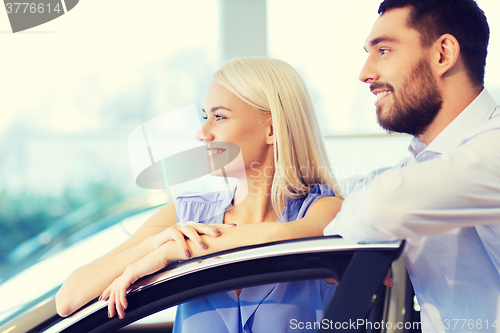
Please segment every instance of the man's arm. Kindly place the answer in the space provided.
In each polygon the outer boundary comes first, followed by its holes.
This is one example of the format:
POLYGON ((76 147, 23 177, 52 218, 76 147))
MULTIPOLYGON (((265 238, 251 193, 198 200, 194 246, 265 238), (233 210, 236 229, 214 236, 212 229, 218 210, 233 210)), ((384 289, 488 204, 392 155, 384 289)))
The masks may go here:
POLYGON ((371 172, 365 175, 356 175, 342 180, 338 180, 338 186, 340 187, 342 195, 343 195, 344 199, 353 193, 360 192, 358 191, 363 191, 364 187, 368 186, 375 178, 387 170, 391 169, 391 167, 382 167, 371 172))
POLYGON ((500 130, 491 130, 475 137, 452 153, 444 155, 440 158, 425 162, 409 167, 390 170, 381 175, 362 191, 351 195, 345 200, 341 211, 325 230, 325 234, 339 234, 348 239, 361 242, 382 241, 390 241, 403 238, 412 239, 440 233, 457 228, 500 223, 500 144, 500 130))

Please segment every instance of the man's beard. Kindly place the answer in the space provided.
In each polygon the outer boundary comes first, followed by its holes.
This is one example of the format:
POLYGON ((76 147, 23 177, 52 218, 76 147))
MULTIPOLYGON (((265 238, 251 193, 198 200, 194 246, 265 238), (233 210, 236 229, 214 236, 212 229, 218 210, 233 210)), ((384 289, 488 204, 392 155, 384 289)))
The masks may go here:
POLYGON ((407 133, 413 135, 418 135, 423 133, 432 122, 440 110, 442 105, 442 98, 437 86, 436 82, 432 76, 430 66, 423 58, 415 67, 404 81, 400 88, 395 93, 393 86, 387 83, 375 82, 370 85, 371 90, 383 88, 390 90, 393 98, 393 105, 389 110, 383 111, 381 105, 377 105, 376 110, 378 121, 381 127, 388 131, 394 132, 407 133))

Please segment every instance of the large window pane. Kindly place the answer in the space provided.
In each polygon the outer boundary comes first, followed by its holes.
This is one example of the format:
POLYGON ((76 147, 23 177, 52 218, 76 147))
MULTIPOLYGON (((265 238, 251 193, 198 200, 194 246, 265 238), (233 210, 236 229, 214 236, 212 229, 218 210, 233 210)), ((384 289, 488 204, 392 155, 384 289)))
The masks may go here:
MULTIPOLYGON (((369 0, 344 1, 318 0, 306 1, 300 0, 268 0, 268 28, 269 56, 285 60, 298 69, 303 76, 310 90, 320 122, 330 160, 337 177, 341 179, 353 174, 368 172, 380 167, 393 165, 408 153, 406 149, 410 136, 389 136, 384 138, 378 136, 384 132, 377 124, 374 105, 375 97, 369 92, 368 85, 359 81, 358 77, 367 55, 363 49, 365 40, 378 16, 377 10, 381 1, 369 0)), ((500 63, 494 60, 500 58, 500 3, 495 0, 477 0, 479 6, 484 10, 490 24, 491 36, 486 71, 485 86, 500 104, 500 78, 496 73, 500 72, 500 63)))
MULTIPOLYGON (((268 35, 270 56, 286 60, 298 69, 304 77, 310 89, 318 113, 322 120, 321 125, 324 134, 382 133, 376 122, 374 103, 376 98, 369 93, 367 84, 362 83, 357 79, 367 55, 363 49, 365 40, 378 16, 377 11, 380 1, 368 0, 346 1, 314 0, 310 1, 296 0, 268 0, 268 35)), ((500 27, 498 19, 500 15, 500 3, 495 0, 477 0, 479 6, 484 10, 490 24, 491 34, 485 81, 486 86, 500 101, 500 78, 496 75, 500 70, 500 63, 494 60, 500 58, 500 27)))
MULTIPOLYGON (((60 218, 77 209, 83 209, 82 216, 88 215, 93 206, 84 206, 93 203, 102 204, 103 209, 132 196, 143 196, 149 193, 137 187, 131 170, 127 142, 129 133, 143 122, 168 111, 194 103, 200 108, 212 73, 218 67, 219 53, 218 2, 214 0, 167 1, 157 0, 130 3, 119 0, 85 0, 60 18, 24 32, 11 34, 7 16, 0 18, 0 28, 2 43, 0 121, 0 268, 7 259, 9 251, 27 239, 36 235, 50 225, 61 222, 60 218)), ((49 243, 56 234, 44 234, 39 237, 41 243, 49 243)))

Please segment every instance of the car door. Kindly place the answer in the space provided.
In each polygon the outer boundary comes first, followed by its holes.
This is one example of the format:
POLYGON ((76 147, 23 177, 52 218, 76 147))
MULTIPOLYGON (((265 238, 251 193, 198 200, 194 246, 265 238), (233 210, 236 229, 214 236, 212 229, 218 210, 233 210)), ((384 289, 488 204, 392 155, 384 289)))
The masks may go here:
MULTIPOLYGON (((36 332, 111 332, 157 312, 198 297, 218 292, 263 284, 315 278, 335 278, 340 283, 321 323, 318 332, 343 331, 363 332, 370 331, 363 323, 376 312, 372 308, 383 295, 382 281, 391 264, 401 253, 402 243, 380 244, 358 244, 333 236, 284 241, 235 249, 185 261, 137 281, 131 288, 127 296, 129 304, 125 318, 121 320, 107 317, 107 302, 103 301, 92 302, 68 318, 61 318, 54 313, 43 320, 39 319, 39 324, 30 331, 36 332)), ((49 299, 46 306, 50 307, 53 300, 49 299)))

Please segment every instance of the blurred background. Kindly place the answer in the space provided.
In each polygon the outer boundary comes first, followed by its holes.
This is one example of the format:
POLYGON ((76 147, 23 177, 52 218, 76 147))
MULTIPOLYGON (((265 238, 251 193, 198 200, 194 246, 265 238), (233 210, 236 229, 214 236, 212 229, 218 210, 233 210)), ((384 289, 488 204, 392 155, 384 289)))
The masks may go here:
MULTIPOLYGON (((366 84, 359 82, 358 76, 366 57, 364 42, 377 16, 378 0, 336 1, 328 0, 151 0, 140 2, 113 0, 82 0, 72 11, 55 20, 29 30, 12 34, 6 12, 0 10, 0 38, 2 47, 0 66, 0 282, 68 245, 141 210, 167 202, 171 199, 163 193, 136 187, 129 160, 127 138, 133 129, 148 120, 171 110, 193 104, 200 110, 212 75, 226 60, 239 56, 263 55, 287 61, 301 73, 312 95, 334 173, 338 179, 368 173, 381 167, 394 165, 407 154, 408 136, 386 134, 378 126, 375 116, 374 98, 366 84)), ((491 35, 485 85, 496 100, 500 101, 500 62, 493 59, 500 59, 500 2, 496 0, 477 0, 489 20, 491 35)))

